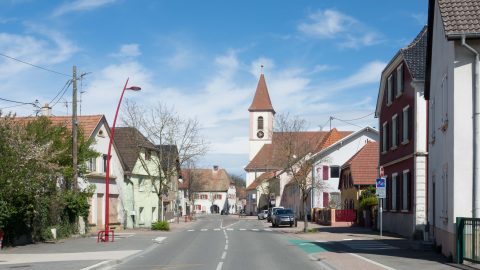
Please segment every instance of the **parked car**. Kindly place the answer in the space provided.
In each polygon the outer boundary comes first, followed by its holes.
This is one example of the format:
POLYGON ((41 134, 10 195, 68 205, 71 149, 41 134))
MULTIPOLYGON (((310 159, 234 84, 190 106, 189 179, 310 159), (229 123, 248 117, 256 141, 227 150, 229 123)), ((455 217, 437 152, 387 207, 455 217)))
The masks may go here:
POLYGON ((280 209, 284 209, 284 207, 282 206, 278 206, 280 207, 273 207, 268 210, 267 220, 268 222, 272 222, 272 214, 273 214, 275 210, 280 209))
POLYGON ((297 226, 297 224, 293 210, 289 209, 277 209, 272 216, 272 227, 277 227, 281 225, 289 225, 291 228, 293 225, 297 226))
POLYGON ((259 212, 258 215, 258 219, 261 220, 265 219, 266 218, 268 214, 268 210, 263 210, 259 212))

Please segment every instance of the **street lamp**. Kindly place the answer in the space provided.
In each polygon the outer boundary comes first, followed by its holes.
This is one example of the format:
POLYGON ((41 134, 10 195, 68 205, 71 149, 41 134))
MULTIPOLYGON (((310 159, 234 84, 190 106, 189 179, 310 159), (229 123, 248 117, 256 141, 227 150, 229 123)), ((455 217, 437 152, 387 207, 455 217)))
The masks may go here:
POLYGON ((105 190, 105 236, 104 241, 107 242, 109 241, 109 190, 110 166, 111 150, 114 137, 115 129, 116 122, 119 110, 124 94, 126 90, 136 91, 140 91, 142 89, 137 86, 132 86, 127 89, 127 86, 129 79, 128 77, 124 87, 119 101, 117 107, 110 136, 108 150, 106 167, 105 190))

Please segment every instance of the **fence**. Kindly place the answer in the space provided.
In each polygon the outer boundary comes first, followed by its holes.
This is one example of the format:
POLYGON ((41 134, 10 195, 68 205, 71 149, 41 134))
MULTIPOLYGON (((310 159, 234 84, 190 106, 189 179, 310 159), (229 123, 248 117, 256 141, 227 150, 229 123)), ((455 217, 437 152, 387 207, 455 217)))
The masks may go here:
POLYGON ((335 213, 335 220, 338 222, 355 222, 356 220, 356 211, 352 209, 342 209, 340 210, 336 210, 335 213))
POLYGON ((463 263, 464 260, 469 261, 475 263, 480 263, 480 218, 473 218, 457 217, 456 221, 457 231, 457 263, 463 263))
POLYGON ((349 227, 355 225, 356 217, 356 210, 348 209, 315 209, 315 218, 314 222, 316 222, 319 224, 336 227, 349 227))

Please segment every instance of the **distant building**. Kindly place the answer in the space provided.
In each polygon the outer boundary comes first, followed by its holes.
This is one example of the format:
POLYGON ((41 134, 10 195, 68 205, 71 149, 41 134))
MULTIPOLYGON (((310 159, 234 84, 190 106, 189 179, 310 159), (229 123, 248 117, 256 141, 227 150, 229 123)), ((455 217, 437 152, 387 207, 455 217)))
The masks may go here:
POLYGON ((182 173, 185 184, 182 184, 182 189, 188 190, 190 199, 189 201, 190 207, 189 211, 193 211, 197 214, 215 214, 226 213, 233 214, 237 212, 237 204, 236 189, 234 184, 231 180, 226 170, 214 165, 212 169, 184 169, 182 173))

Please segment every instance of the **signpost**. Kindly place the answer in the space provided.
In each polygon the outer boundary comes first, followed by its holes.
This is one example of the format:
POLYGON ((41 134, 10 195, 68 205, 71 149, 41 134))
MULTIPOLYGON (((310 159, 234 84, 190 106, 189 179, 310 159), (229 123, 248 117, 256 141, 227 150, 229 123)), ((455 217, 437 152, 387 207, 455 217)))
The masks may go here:
POLYGON ((382 229, 383 205, 383 199, 387 198, 386 197, 386 178, 383 177, 383 174, 381 170, 381 178, 376 179, 376 194, 379 199, 379 212, 380 232, 380 237, 382 237, 382 229))

